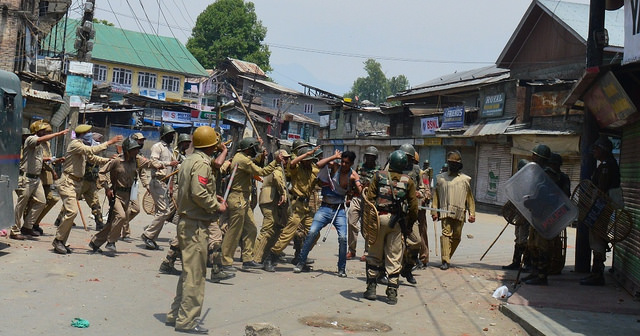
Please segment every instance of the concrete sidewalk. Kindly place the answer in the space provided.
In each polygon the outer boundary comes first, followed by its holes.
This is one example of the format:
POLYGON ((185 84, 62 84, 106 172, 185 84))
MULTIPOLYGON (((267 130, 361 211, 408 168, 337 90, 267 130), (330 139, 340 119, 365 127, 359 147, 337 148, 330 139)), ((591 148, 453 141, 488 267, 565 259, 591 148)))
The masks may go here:
MULTIPOLYGON (((575 229, 569 228, 568 233, 567 263, 562 274, 549 277, 549 286, 543 286, 519 285, 515 292, 500 308, 503 313, 519 324, 531 335, 640 335, 640 302, 621 287, 609 273, 605 274, 606 280, 606 286, 581 286, 578 281, 587 275, 573 272, 574 266, 574 257, 575 229)), ((505 276, 505 284, 512 290, 516 275, 516 271, 509 271, 505 276)), ((610 253, 608 263, 610 264, 610 253)))

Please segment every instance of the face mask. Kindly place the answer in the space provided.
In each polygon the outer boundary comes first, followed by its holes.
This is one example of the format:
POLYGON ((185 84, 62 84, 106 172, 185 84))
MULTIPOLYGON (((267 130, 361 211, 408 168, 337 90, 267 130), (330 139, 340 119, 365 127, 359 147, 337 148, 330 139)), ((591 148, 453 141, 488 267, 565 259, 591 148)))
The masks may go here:
POLYGON ((460 162, 452 161, 448 161, 448 168, 450 173, 457 173, 463 168, 463 164, 460 162))
POLYGON ((87 145, 92 145, 93 139, 93 133, 91 132, 86 132, 81 138, 82 141, 87 145))

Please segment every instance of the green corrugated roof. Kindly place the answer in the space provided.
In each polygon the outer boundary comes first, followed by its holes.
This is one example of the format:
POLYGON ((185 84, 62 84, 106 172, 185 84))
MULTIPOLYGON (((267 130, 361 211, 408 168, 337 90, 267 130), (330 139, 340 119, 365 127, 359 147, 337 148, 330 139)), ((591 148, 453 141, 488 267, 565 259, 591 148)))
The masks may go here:
MULTIPOLYGON (((92 59, 143 67, 182 74, 193 77, 208 76, 206 71, 180 41, 172 37, 159 36, 121 29, 114 26, 93 23, 96 31, 92 53, 92 59)), ((48 37, 42 40, 42 49, 57 52, 62 50, 61 42, 64 36, 64 20, 60 20, 52 32, 57 41, 55 50, 53 38, 50 43, 48 37)), ((68 53, 75 53, 74 44, 76 37, 76 28, 81 21, 69 18, 67 24, 67 31, 64 50, 68 53)))

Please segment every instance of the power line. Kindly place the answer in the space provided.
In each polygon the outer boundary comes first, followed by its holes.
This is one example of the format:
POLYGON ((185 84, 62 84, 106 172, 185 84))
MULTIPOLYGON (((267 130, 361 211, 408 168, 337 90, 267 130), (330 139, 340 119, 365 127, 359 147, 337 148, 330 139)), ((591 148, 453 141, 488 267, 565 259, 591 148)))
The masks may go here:
MULTIPOLYGON (((180 48, 180 49, 183 53, 188 61, 197 69, 199 64, 195 64, 192 59, 194 55, 190 55, 185 51, 186 47, 186 45, 184 48, 180 48)), ((167 21, 167 19, 162 8, 160 3, 159 0, 155 0, 158 2, 160 12, 165 21, 167 21)), ((170 31, 172 35, 176 41, 179 41, 176 37, 171 28, 169 28, 170 31)), ((173 16, 171 17, 175 20, 173 16)))
MULTIPOLYGON (((129 39, 126 34, 126 31, 123 29, 118 17, 119 16, 115 16, 117 22, 123 34, 123 35, 131 47, 134 51, 141 63, 145 63, 138 53, 136 49, 133 45, 129 39)), ((108 4, 112 11, 113 11, 110 1, 107 1, 108 4)))
POLYGON ((138 20, 150 23, 151 24, 158 24, 161 26, 165 27, 169 27, 189 32, 193 31, 191 29, 175 25, 172 25, 167 23, 163 23, 156 21, 151 21, 145 18, 141 18, 134 15, 128 14, 123 13, 112 10, 111 11, 97 7, 96 8, 97 11, 101 11, 112 14, 115 16, 120 16, 138 20))

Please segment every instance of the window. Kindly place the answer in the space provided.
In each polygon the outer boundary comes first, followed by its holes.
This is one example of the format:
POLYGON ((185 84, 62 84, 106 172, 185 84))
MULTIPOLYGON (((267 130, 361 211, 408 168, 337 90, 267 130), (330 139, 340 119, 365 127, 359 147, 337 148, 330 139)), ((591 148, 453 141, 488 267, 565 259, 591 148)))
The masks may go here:
POLYGON ((113 71, 113 77, 112 82, 114 83, 126 85, 130 86, 132 82, 132 72, 133 71, 122 68, 114 68, 113 71))
POLYGON ((156 87, 157 76, 153 73, 143 72, 138 72, 138 87, 155 89, 156 87))
POLYGON ((93 69, 93 80, 96 82, 105 82, 107 78, 107 67, 103 65, 94 64, 93 69))
POLYGON ((180 78, 171 76, 162 76, 162 90, 174 92, 178 92, 179 90, 180 82, 180 78))
POLYGON ((280 98, 273 98, 273 108, 278 109, 280 107, 281 103, 281 102, 280 98))
POLYGON ((304 104, 304 114, 312 114, 313 112, 313 104, 304 104))

